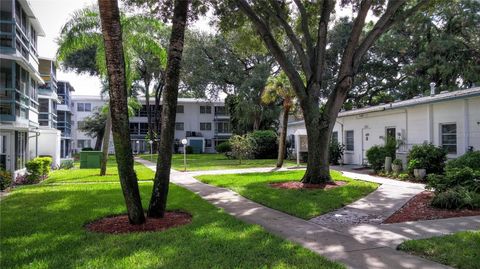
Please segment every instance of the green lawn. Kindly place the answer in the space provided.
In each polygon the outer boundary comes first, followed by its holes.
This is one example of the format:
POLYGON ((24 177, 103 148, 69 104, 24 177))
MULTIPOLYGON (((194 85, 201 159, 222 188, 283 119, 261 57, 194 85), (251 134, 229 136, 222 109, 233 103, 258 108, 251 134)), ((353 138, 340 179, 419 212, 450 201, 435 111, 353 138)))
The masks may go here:
POLYGON ((476 269, 480 268, 480 230, 476 231, 470 231, 460 232, 450 235, 419 240, 410 240, 403 243, 397 249, 416 255, 444 264, 460 269, 476 269))
MULTIPOLYGON (((1 215, 0 224, 0 247, 1 251, 0 268, 244 268, 344 268, 340 264, 332 262, 308 250, 272 235, 259 226, 246 224, 225 213, 189 191, 175 185, 171 185, 168 204, 169 209, 177 209, 187 211, 194 216, 191 224, 161 232, 138 233, 125 235, 109 235, 86 232, 83 225, 91 221, 108 215, 124 213, 125 207, 119 184, 110 184, 104 183, 51 185, 47 182, 60 182, 103 181, 104 179, 92 174, 88 175, 88 170, 53 171, 50 180, 38 185, 17 188, 0 202, 1 215)), ((140 190, 146 208, 152 185, 151 182, 140 182, 140 190)), ((153 178, 152 171, 137 167, 138 178, 149 179, 153 178)), ((110 165, 109 172, 113 174, 115 170, 110 165)), ((111 175, 112 180, 116 175, 111 175)))
MULTIPOLYGON (((110 156, 107 164, 107 168, 106 175, 101 177, 98 176, 100 172, 100 168, 92 169, 79 169, 79 162, 75 162, 75 168, 68 170, 58 170, 52 173, 47 180, 46 180, 41 184, 58 183, 71 183, 94 182, 117 182, 119 181, 117 168, 114 156, 110 156)), ((151 170, 141 164, 135 163, 135 169, 137 173, 138 180, 142 181, 147 180, 151 180, 154 176, 151 176, 151 170)))
MULTIPOLYGON (((232 169, 248 168, 263 167, 275 167, 277 159, 265 159, 243 160, 241 165, 239 161, 234 159, 229 159, 223 154, 187 154, 187 171, 217 170, 232 169)), ((172 169, 184 171, 184 158, 183 154, 173 154, 172 161, 172 169)), ((152 156, 149 154, 140 155, 141 158, 148 160, 153 160, 155 163, 157 155, 152 156)), ((295 162, 290 161, 286 160, 283 165, 287 167, 295 165, 295 162)))
POLYGON ((305 171, 289 171, 287 172, 255 173, 243 174, 221 175, 204 175, 196 177, 203 182, 217 186, 229 188, 245 197, 264 205, 304 219, 308 219, 320 215, 349 204, 375 190, 379 186, 374 183, 353 180, 346 177, 342 176, 340 172, 332 171, 331 173, 334 180, 340 180, 345 181, 349 184, 329 190, 292 190, 271 188, 268 184, 274 182, 296 181, 300 180, 305 171))

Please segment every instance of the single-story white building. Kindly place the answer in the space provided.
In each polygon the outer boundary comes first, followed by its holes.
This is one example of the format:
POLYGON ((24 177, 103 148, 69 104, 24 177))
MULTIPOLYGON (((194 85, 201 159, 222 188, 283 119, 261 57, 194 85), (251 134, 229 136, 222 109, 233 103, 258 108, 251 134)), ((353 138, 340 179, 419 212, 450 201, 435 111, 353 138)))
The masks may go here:
MULTIPOLYGON (((426 142, 443 147, 448 150, 448 157, 453 158, 462 155, 469 149, 480 150, 480 87, 450 92, 443 92, 435 95, 433 90, 430 96, 418 96, 412 99, 347 111, 340 111, 331 138, 338 141, 345 146, 345 150, 342 163, 362 165, 367 163, 366 152, 372 146, 385 144, 386 138, 393 137, 401 143, 396 153, 398 158, 405 160, 408 152, 414 145, 426 142)), ((303 121, 293 121, 288 123, 288 134, 293 143, 297 156, 304 152, 308 152, 305 127, 303 121)))

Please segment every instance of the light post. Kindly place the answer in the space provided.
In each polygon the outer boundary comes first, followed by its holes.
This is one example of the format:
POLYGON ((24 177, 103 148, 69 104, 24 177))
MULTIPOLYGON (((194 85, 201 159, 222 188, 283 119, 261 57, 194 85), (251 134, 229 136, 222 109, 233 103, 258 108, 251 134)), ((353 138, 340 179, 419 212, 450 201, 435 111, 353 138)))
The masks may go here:
POLYGON ((184 170, 185 172, 187 168, 186 153, 186 146, 188 142, 187 139, 185 139, 185 138, 181 140, 182 146, 183 144, 184 158, 184 170))
POLYGON ((136 153, 138 156, 139 150, 139 140, 136 140, 135 144, 136 142, 136 153))
POLYGON ((150 145, 150 158, 152 162, 153 160, 153 140, 149 140, 148 142, 150 145))

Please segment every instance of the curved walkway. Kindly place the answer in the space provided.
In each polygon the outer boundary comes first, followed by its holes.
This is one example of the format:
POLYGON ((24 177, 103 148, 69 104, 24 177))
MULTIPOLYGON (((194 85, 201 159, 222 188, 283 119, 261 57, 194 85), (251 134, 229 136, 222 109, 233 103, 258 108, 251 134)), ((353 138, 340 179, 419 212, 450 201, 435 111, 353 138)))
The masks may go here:
MULTIPOLYGON (((470 229, 478 229, 480 225, 480 217, 471 217, 382 225, 376 225, 371 222, 361 223, 357 225, 346 225, 336 226, 331 223, 327 225, 321 225, 313 220, 307 221, 264 206, 247 199, 230 190, 209 185, 198 181, 192 176, 203 174, 216 174, 237 173, 241 170, 228 170, 185 173, 172 170, 171 182, 195 192, 204 199, 223 209, 228 213, 246 222, 260 225, 272 233, 299 244, 325 257, 342 262, 351 268, 449 268, 449 267, 395 250, 396 246, 404 240, 423 238, 470 229)), ((378 196, 383 203, 379 206, 380 210, 393 210, 403 201, 408 200, 407 195, 390 198, 387 194, 388 189, 378 189, 378 196), (388 202, 393 200, 397 202, 388 202)), ((354 203, 352 210, 376 210, 375 195, 377 191, 354 203)), ((384 185, 388 185, 389 180, 375 177, 370 178, 360 174, 345 174, 351 177, 366 180, 381 180, 384 185)), ((416 184, 412 187, 407 184, 397 188, 405 189, 405 193, 413 193, 423 190, 423 186, 416 184)), ((255 168, 251 169, 240 169, 244 172, 266 172, 273 169, 267 168, 255 168)), ((137 159, 136 161, 155 171, 155 164, 145 160, 137 159)), ((393 190, 396 182, 391 182, 393 190)))

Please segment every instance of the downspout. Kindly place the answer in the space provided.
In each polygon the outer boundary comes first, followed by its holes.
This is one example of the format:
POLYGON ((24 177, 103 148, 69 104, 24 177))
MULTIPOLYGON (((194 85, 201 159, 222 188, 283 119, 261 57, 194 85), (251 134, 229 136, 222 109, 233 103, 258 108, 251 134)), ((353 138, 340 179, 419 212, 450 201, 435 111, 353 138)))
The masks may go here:
POLYGON ((470 125, 469 112, 469 108, 468 99, 464 99, 464 153, 463 151, 464 154, 468 152, 470 143, 469 139, 470 125))
MULTIPOLYGON (((336 123, 338 123, 341 127, 341 145, 344 145, 344 124, 339 122, 337 119, 336 123)), ((341 164, 342 166, 344 163, 344 157, 342 153, 341 164)))
POLYGON ((28 137, 28 141, 31 140, 29 139, 35 137, 35 156, 38 157, 38 138, 40 134, 39 130, 38 132, 38 126, 36 129, 32 131, 30 129, 29 132, 34 132, 35 134, 34 136, 30 136, 28 137))

